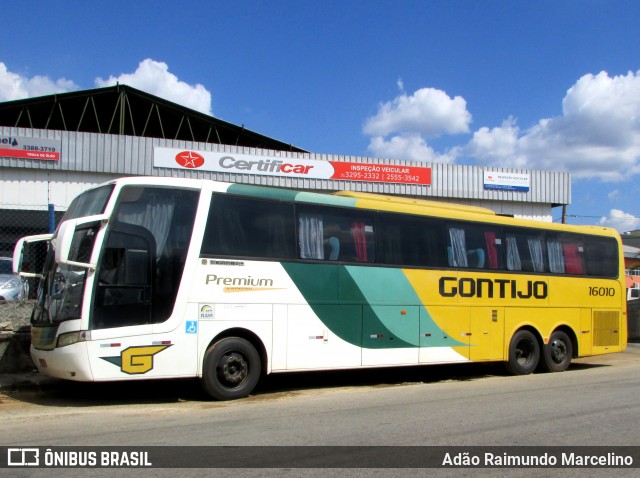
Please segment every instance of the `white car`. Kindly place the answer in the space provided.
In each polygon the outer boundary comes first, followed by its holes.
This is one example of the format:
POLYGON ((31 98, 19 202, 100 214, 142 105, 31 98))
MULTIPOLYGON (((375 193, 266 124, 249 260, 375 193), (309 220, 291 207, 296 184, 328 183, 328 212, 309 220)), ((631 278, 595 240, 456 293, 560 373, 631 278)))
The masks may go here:
POLYGON ((28 284, 26 280, 17 274, 13 273, 12 268, 12 258, 0 257, 0 301, 9 301, 26 299, 28 296, 28 284))

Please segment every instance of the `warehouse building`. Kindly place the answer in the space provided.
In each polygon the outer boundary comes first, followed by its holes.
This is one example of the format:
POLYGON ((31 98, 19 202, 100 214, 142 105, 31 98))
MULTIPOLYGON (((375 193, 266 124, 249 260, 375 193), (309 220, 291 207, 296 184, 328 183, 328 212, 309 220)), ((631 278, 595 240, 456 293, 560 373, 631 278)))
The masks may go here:
POLYGON ((0 255, 8 255, 19 236, 51 231, 76 194, 89 187, 117 177, 138 175, 205 178, 222 181, 315 191, 351 190, 459 203, 487 207, 499 214, 551 222, 553 208, 570 204, 570 174, 561 172, 505 169, 360 157, 316 154, 192 110, 124 85, 117 86, 0 103, 0 255))

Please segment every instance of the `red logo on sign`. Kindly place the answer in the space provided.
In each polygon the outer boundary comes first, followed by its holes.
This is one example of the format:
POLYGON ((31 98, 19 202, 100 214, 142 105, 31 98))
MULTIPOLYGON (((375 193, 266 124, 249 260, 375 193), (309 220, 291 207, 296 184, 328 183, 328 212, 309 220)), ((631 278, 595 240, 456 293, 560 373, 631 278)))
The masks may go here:
POLYGON ((177 154, 175 158, 176 162, 181 166, 187 168, 192 169, 201 167, 205 161, 203 156, 193 151, 184 151, 177 154))

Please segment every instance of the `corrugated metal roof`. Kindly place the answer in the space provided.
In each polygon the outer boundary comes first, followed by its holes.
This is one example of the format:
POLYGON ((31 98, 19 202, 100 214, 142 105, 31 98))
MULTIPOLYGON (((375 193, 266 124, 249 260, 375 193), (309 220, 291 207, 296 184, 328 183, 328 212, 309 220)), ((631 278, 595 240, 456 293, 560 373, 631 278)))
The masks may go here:
POLYGON ((4 102, 0 102, 0 126, 8 127, 110 134, 173 139, 276 149, 286 151, 305 152, 305 150, 224 121, 126 85, 117 85, 108 87, 43 96, 4 102))

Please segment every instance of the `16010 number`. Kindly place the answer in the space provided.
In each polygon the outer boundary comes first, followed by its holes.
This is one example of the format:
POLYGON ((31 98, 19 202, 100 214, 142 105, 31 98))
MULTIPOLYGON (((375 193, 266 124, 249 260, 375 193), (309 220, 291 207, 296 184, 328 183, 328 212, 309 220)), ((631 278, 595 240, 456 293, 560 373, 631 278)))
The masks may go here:
POLYGON ((611 287, 589 287, 589 295, 591 296, 608 297, 615 296, 616 294, 615 288, 611 287))

